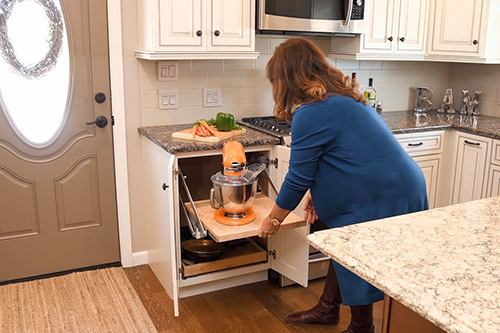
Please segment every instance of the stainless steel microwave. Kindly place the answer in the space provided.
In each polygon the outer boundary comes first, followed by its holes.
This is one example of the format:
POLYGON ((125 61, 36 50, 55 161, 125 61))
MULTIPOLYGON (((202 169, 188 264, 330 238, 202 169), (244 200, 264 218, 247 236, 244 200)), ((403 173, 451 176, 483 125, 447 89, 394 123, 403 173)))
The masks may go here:
POLYGON ((258 32, 262 33, 277 34, 306 34, 336 36, 354 36, 363 32, 363 22, 364 16, 365 0, 258 0, 257 13, 257 22, 258 32))

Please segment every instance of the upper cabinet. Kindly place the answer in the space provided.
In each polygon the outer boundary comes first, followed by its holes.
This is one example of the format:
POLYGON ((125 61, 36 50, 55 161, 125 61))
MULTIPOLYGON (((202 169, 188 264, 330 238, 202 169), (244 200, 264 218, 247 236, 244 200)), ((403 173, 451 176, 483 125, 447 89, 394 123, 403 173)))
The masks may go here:
POLYGON ((500 3, 496 0, 433 0, 431 11, 432 23, 429 28, 428 59, 443 61, 455 61, 489 63, 500 63, 500 40, 497 35, 500 30, 500 22, 498 18, 500 14, 500 3))
POLYGON ((366 2, 365 23, 365 31, 363 35, 350 40, 336 38, 332 39, 330 56, 335 57, 343 57, 354 58, 358 60, 425 60, 455 62, 490 63, 500 63, 500 40, 497 35, 500 30, 500 1, 494 0, 374 0, 366 2))
POLYGON ((172 59, 254 59, 259 55, 255 51, 255 1, 251 0, 138 0, 139 49, 136 53, 136 58, 157 60, 172 59))
POLYGON ((428 13, 428 0, 374 0, 366 2, 364 34, 357 38, 347 39, 333 38, 331 44, 331 55, 335 57, 345 55, 355 55, 356 59, 379 60, 393 59, 402 60, 423 60, 425 53, 425 42, 428 13))

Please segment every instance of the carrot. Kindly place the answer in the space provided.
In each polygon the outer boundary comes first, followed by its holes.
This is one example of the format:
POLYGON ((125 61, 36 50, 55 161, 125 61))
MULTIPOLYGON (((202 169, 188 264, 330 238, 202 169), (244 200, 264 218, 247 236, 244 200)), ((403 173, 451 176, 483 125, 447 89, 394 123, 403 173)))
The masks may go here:
POLYGON ((197 126, 195 124, 192 129, 192 138, 195 139, 197 126))
POLYGON ((203 127, 198 127, 198 130, 200 134, 199 135, 203 137, 206 137, 207 136, 205 131, 204 131, 203 127))
POLYGON ((201 120, 200 123, 211 135, 215 136, 215 131, 203 120, 201 120))
POLYGON ((196 135, 201 136, 203 136, 203 133, 200 127, 196 127, 196 135))
POLYGON ((204 133, 204 137, 210 136, 210 134, 204 127, 200 127, 203 133, 204 133))

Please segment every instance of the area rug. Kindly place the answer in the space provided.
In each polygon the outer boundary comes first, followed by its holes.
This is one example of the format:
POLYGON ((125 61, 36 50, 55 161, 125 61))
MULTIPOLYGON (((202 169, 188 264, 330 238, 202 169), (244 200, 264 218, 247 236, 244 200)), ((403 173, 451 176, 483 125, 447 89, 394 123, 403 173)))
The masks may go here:
POLYGON ((139 298, 126 276, 121 267, 110 268, 74 273, 62 276, 0 286, 0 332, 12 333, 51 332, 157 332, 139 298))

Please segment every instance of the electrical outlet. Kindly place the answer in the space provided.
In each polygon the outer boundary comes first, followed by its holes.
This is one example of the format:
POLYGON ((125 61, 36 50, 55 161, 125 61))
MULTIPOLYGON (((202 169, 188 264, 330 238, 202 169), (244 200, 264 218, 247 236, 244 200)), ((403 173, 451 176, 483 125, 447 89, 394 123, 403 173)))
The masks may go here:
POLYGON ((178 96, 178 90, 159 90, 159 109, 178 109, 179 105, 178 96))
POLYGON ((222 106, 222 97, 221 88, 203 88, 203 107, 217 107, 222 106))
POLYGON ((178 81, 178 62, 176 61, 158 61, 158 81, 178 81))

